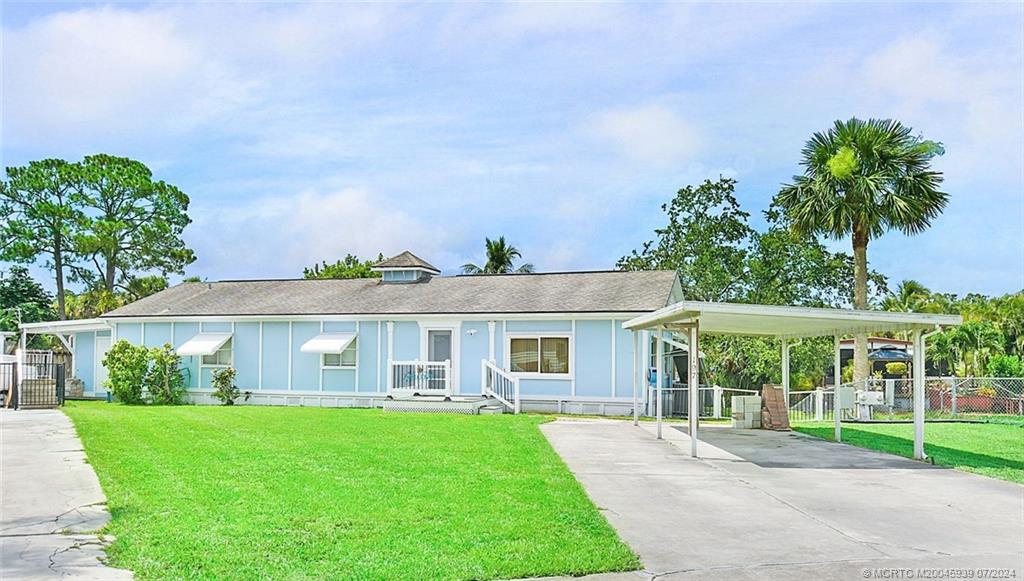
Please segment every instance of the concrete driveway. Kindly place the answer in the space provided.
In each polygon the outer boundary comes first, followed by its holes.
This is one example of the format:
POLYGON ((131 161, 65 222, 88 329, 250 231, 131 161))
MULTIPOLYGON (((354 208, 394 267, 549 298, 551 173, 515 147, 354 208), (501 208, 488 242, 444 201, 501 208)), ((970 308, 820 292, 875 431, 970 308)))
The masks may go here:
MULTIPOLYGON (((635 428, 630 422, 562 419, 543 425, 541 429, 622 537, 641 557, 645 572, 607 576, 603 578, 713 579, 732 580, 901 578, 897 569, 972 569, 976 580, 981 569, 1015 569, 1016 579, 1024 575, 1024 490, 1022 486, 791 433, 709 427, 702 430, 701 459, 689 458, 689 439, 682 426, 665 429, 666 441, 656 441, 650 422, 635 428)), ((939 570, 937 578, 952 578, 939 570)))
POLYGON ((107 567, 102 564, 104 542, 96 534, 87 534, 104 526, 110 518, 105 505, 106 500, 69 419, 58 410, 0 410, 0 579, 132 579, 131 572, 107 567))

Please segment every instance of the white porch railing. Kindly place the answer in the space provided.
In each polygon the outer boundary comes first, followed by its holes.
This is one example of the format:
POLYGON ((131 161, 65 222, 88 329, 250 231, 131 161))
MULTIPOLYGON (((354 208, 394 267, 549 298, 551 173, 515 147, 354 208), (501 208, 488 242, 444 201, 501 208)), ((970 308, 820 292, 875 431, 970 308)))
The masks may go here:
POLYGON ((424 361, 415 360, 411 361, 389 361, 389 391, 423 395, 441 395, 448 396, 452 395, 451 370, 451 361, 424 361))
POLYGON ((520 379, 499 368, 487 359, 481 359, 481 387, 484 395, 496 398, 515 413, 519 413, 521 409, 520 396, 520 379))

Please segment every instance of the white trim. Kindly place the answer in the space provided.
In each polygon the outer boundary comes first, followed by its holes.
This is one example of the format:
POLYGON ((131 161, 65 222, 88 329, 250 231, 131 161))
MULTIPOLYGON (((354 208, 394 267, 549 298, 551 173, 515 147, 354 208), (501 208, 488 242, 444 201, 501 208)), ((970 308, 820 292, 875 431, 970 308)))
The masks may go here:
POLYGON ((611 396, 616 397, 616 361, 617 357, 616 346, 616 333, 617 331, 614 318, 610 321, 611 325, 611 359, 610 363, 611 371, 611 396))
POLYGON ((496 342, 495 344, 496 337, 495 333, 496 329, 496 322, 492 320, 487 321, 488 331, 488 360, 495 364, 496 348, 496 342))
MULTIPOLYGON (((574 331, 520 331, 504 332, 504 365, 506 373, 518 378, 525 379, 568 380, 572 382, 571 394, 575 396, 575 362, 576 358, 575 347, 575 335, 574 331), (555 338, 567 338, 569 342, 568 351, 569 361, 568 372, 563 374, 535 372, 519 372, 511 371, 511 340, 517 338, 529 339, 534 338, 538 339, 538 350, 539 348, 539 339, 544 337, 555 338)), ((540 363, 538 359, 538 370, 540 363)))
POLYGON ((263 321, 259 321, 259 338, 258 343, 259 347, 258 360, 258 384, 257 389, 262 390, 263 388, 263 350, 264 339, 263 335, 264 331, 264 325, 263 321))
POLYGON ((140 344, 143 346, 147 345, 146 344, 146 324, 144 321, 140 326, 140 337, 141 335, 140 344))
POLYGON ((288 390, 291 391, 293 386, 292 370, 293 366, 293 326, 291 320, 288 323, 288 375, 287 382, 288 390))
POLYGON ((596 311, 592 312, 557 312, 523 313, 484 312, 476 313, 434 313, 412 314, 371 313, 344 315, 333 314, 309 315, 268 314, 264 315, 216 315, 111 317, 98 319, 108 324, 150 322, 225 322, 236 321, 240 322, 253 321, 335 321, 380 320, 386 321, 417 322, 425 320, 458 321, 512 320, 545 321, 551 320, 562 321, 573 319, 580 320, 605 320, 613 318, 629 321, 639 316, 650 314, 650 311, 596 311))
MULTIPOLYGON (((323 391, 324 365, 324 353, 320 353, 320 370, 318 374, 318 391, 323 391)), ((324 334, 324 321, 321 319, 319 329, 320 334, 324 334)), ((300 347, 300 351, 303 349, 300 347)))
POLYGON ((381 392, 381 370, 382 362, 381 358, 382 350, 381 346, 382 340, 381 333, 382 325, 380 319, 377 322, 376 347, 376 357, 375 361, 376 369, 376 391, 381 392))
POLYGON ((387 337, 387 351, 386 382, 387 394, 392 391, 393 382, 392 365, 394 353, 394 321, 386 321, 387 337))
POLYGON ((576 396, 575 364, 578 357, 576 352, 575 345, 576 319, 571 319, 571 328, 572 336, 570 339, 570 347, 569 345, 570 359, 569 365, 571 385, 570 386, 570 391, 572 396, 576 396))

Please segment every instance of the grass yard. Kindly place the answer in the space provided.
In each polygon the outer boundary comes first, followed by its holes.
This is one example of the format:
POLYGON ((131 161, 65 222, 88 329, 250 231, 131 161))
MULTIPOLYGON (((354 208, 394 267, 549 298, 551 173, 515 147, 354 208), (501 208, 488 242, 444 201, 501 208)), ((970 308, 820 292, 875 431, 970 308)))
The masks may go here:
POLYGON ((138 578, 348 578, 487 579, 638 569, 638 559, 619 538, 538 430, 541 416, 453 416, 382 413, 378 410, 259 407, 134 407, 94 402, 71 402, 63 409, 72 419, 108 498, 113 520, 106 530, 117 537, 108 552, 114 566, 132 569, 138 578))
MULTIPOLYGON (((1005 420, 999 423, 972 424, 962 423, 927 423, 925 427, 925 452, 938 464, 1001 479, 1024 484, 1024 424, 1005 420)), ((853 424, 843 423, 842 436, 844 443, 908 457, 913 457, 913 424, 853 424)), ((834 425, 830 422, 796 423, 792 429, 829 440, 834 440, 834 425)))

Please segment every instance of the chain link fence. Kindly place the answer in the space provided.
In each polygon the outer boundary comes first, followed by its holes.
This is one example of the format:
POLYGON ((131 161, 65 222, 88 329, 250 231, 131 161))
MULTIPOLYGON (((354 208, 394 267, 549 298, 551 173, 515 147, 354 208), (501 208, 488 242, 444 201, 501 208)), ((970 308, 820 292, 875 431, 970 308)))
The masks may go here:
MULTIPOLYGON (((1014 416, 1024 417, 1024 378, 967 377, 930 377, 925 379, 925 419, 982 419, 987 417, 1014 416)), ((841 386, 857 392, 871 392, 878 395, 861 399, 869 404, 861 405, 844 401, 842 419, 910 420, 913 416, 913 379, 868 379, 841 386)), ((794 391, 789 393, 789 411, 791 421, 832 421, 835 404, 834 389, 807 391, 794 391)))

